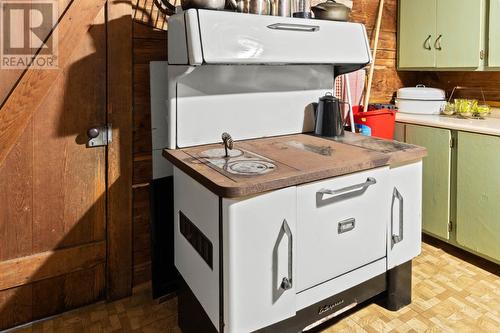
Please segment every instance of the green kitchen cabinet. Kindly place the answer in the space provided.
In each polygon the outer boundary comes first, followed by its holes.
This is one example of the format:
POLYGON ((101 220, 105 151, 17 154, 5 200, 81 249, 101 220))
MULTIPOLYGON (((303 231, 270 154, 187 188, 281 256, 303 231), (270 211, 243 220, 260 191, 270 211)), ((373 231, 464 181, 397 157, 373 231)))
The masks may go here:
POLYGON ((500 261, 500 153, 500 137, 463 132, 458 132, 457 159, 457 191, 456 198, 457 202, 456 241, 461 245, 476 252, 500 261))
POLYGON ((402 142, 405 142, 405 125, 401 123, 395 123, 394 138, 394 140, 402 142))
POLYGON ((436 51, 436 67, 441 68, 475 68, 480 66, 484 57, 483 44, 481 41, 482 29, 485 24, 485 15, 483 14, 484 0, 437 0, 437 22, 436 39, 433 46, 436 51))
POLYGON ((401 141, 422 146, 427 148, 428 154, 423 161, 423 201, 422 216, 423 232, 435 236, 453 245, 500 264, 500 137, 397 122, 395 130, 395 139, 401 141))
POLYGON ((425 232, 439 237, 443 239, 449 239, 448 227, 450 220, 451 158, 451 131, 447 129, 443 129, 416 125, 406 125, 405 136, 405 141, 408 143, 418 145, 426 148, 428 155, 423 161, 423 185, 422 189, 423 193, 422 206, 422 225, 425 232))
POLYGON ((442 70, 465 69, 475 70, 483 68, 485 63, 486 0, 399 0, 398 69, 442 70))
POLYGON ((490 0, 489 15, 489 36, 488 43, 489 47, 488 58, 488 66, 493 67, 500 67, 500 0, 490 0))
POLYGON ((436 0, 401 0, 399 9, 400 21, 398 38, 399 56, 399 68, 424 67, 435 67, 436 61, 436 56, 435 51, 432 47, 433 37, 435 37, 436 27, 436 0))

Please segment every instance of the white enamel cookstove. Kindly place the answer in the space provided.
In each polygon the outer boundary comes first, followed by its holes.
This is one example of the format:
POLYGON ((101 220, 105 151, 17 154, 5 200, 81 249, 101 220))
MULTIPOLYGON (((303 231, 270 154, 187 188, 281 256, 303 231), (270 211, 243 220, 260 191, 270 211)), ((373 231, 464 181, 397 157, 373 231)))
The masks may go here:
POLYGON ((173 176, 174 190, 174 219, 175 265, 182 277, 184 287, 179 294, 179 325, 184 332, 298 332, 308 330, 375 296, 385 297, 389 309, 397 309, 411 302, 411 260, 420 253, 421 217, 421 160, 416 160, 394 165, 381 158, 373 158, 379 164, 372 168, 362 168, 340 175, 236 197, 220 195, 200 182, 201 176, 173 167, 162 155, 163 149, 179 150, 221 142, 221 133, 228 131, 235 141, 234 148, 226 153, 223 145, 202 149, 190 159, 201 162, 193 170, 207 167, 237 184, 241 182, 247 184, 278 176, 284 169, 294 171, 294 167, 273 156, 288 156, 300 150, 313 153, 311 161, 297 160, 297 165, 322 166, 312 160, 337 157, 337 152, 328 145, 316 146, 295 138, 273 150, 242 148, 238 141, 311 132, 315 121, 311 104, 327 92, 333 92, 335 77, 362 68, 372 60, 364 25, 358 24, 191 9, 169 18, 168 63, 151 63, 152 120, 154 179, 173 176))

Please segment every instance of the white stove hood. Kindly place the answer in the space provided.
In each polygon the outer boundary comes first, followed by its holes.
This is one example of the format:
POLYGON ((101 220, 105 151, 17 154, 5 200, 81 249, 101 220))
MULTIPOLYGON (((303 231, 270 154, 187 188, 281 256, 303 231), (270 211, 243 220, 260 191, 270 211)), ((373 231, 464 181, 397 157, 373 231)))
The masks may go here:
POLYGON ((349 72, 363 67, 371 61, 370 50, 365 28, 363 24, 319 20, 245 14, 221 11, 191 9, 173 16, 169 20, 168 42, 169 52, 169 65, 191 65, 216 64, 239 65, 260 64, 273 65, 308 64, 327 64, 334 65, 338 74, 349 72))

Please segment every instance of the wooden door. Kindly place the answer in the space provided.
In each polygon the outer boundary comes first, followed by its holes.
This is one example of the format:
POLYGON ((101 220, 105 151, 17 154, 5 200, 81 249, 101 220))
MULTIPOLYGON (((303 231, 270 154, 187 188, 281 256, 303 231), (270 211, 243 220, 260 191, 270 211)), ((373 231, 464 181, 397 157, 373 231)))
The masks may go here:
POLYGON ((459 244, 474 251, 500 261, 500 209, 498 202, 500 195, 500 172, 496 166, 500 165, 500 141, 500 137, 462 132, 458 132, 457 165, 457 214, 456 237, 459 244))
POLYGON ((451 138, 451 130, 406 124, 406 142, 425 147, 429 153, 423 162, 423 185, 422 190, 423 194, 422 207, 422 224, 424 232, 429 233, 444 239, 449 239, 448 224, 450 220, 450 196, 451 154, 450 142, 451 138))
POLYGON ((482 9, 484 5, 484 0, 437 0, 437 35, 433 42, 433 47, 436 51, 436 66, 439 68, 477 68, 480 64, 481 38, 481 33, 483 28, 484 20, 482 9))
MULTIPOLYGON (((0 111, 0 120, 8 119, 7 112, 21 112, 23 104, 33 105, 25 125, 12 120, 11 127, 0 127, 0 144, 9 145, 7 134, 14 126, 22 127, 13 146, 3 156, 5 149, 0 152, 0 248, 0 330, 84 305, 104 298, 106 294, 106 253, 110 251, 106 232, 110 227, 107 223, 109 199, 107 179, 107 154, 116 154, 111 147, 86 148, 88 128, 106 124, 111 90, 107 80, 109 33, 117 30, 105 17, 105 1, 84 2, 75 0, 61 19, 59 35, 60 69, 27 71, 16 86, 11 76, 0 76, 5 103, 0 111), (13 91, 7 99, 6 91, 13 91), (29 91, 23 96, 19 91, 29 91)), ((127 134, 125 130, 120 133, 122 137, 127 134)), ((121 158, 128 155, 124 151, 121 158)), ((113 109, 116 114, 120 108, 113 109)))
POLYGON ((398 66, 400 69, 409 68, 424 68, 435 67, 435 52, 432 45, 436 32, 436 0, 400 0, 399 7, 398 61, 398 66))
POLYGON ((488 62, 488 66, 493 67, 500 67, 500 0, 490 0, 489 19, 489 41, 488 62))

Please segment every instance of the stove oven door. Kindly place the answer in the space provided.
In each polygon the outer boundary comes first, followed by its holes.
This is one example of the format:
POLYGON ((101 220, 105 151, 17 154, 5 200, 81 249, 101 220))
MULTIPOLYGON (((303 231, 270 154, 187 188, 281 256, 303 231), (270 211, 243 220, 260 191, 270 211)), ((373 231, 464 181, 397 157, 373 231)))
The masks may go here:
POLYGON ((299 292, 315 286, 346 273, 385 257, 386 253, 386 236, 387 224, 389 219, 388 200, 386 196, 388 186, 386 179, 389 168, 385 167, 338 177, 297 187, 297 270, 296 287, 299 292))

